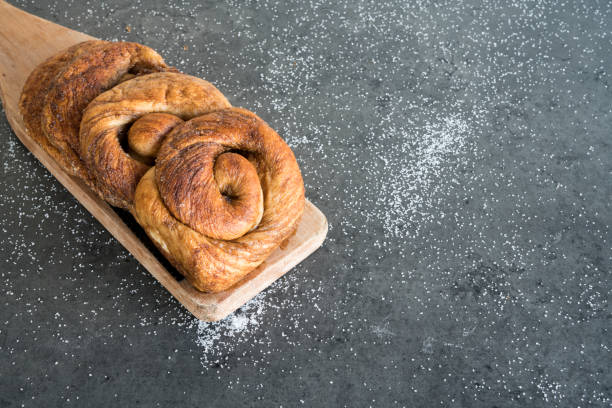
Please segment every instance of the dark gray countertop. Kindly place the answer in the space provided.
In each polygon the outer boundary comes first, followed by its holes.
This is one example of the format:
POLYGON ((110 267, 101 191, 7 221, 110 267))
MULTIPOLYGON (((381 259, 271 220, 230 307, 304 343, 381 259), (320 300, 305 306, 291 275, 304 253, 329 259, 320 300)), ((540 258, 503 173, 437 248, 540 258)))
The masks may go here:
POLYGON ((198 324, 48 173, 18 141, 2 115, 0 119, 0 407, 111 406, 254 406, 441 407, 610 406, 612 397, 610 305, 612 166, 612 5, 605 1, 487 1, 287 2, 105 1, 19 1, 12 2, 29 12, 98 37, 141 42, 158 50, 170 64, 214 83, 235 105, 252 109, 269 122, 292 145, 302 169, 309 198, 326 213, 331 229, 323 247, 235 315, 218 324, 198 324))

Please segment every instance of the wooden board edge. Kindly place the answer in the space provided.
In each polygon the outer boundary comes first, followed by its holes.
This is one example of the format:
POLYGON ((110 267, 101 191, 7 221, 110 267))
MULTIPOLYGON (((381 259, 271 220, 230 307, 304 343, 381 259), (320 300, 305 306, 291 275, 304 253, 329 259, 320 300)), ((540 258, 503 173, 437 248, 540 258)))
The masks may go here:
POLYGON ((34 156, 72 195, 113 237, 153 275, 168 291, 180 301, 184 296, 184 291, 173 276, 164 268, 150 251, 144 247, 140 240, 112 209, 108 204, 96 195, 80 180, 68 174, 33 140, 27 134, 25 130, 17 120, 7 114, 7 119, 18 139, 34 156))
MULTIPOLYGON (((271 285, 316 251, 323 243, 328 233, 328 225, 326 217, 314 204, 306 202, 315 215, 314 219, 319 225, 315 233, 310 235, 281 259, 289 262, 277 262, 273 265, 261 264, 266 270, 258 272, 257 269, 250 273, 254 275, 252 278, 246 277, 236 284, 241 286, 233 290, 228 290, 229 295, 218 294, 222 299, 218 301, 202 301, 200 296, 191 297, 194 302, 194 313, 200 320, 213 321, 221 320, 242 306, 271 285)), ((187 288, 186 290, 196 290, 187 288)))

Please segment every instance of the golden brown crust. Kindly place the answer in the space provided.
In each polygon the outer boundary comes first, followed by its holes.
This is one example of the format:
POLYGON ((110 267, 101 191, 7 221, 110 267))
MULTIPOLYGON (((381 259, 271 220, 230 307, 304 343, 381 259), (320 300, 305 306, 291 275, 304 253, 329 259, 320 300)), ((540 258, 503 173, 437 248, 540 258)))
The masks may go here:
POLYGON ((91 42, 84 42, 71 47, 51 57, 35 68, 27 80, 21 95, 20 104, 20 109, 28 134, 52 157, 65 169, 72 173, 72 165, 70 161, 62 155, 60 151, 55 147, 51 143, 43 132, 41 124, 41 117, 43 106, 42 101, 49 91, 53 86, 55 78, 58 74, 73 58, 76 51, 81 47, 88 47, 91 42))
POLYGON ((149 168, 145 163, 129 155, 121 146, 121 135, 129 125, 138 119, 152 112, 171 114, 183 119, 189 119, 213 110, 225 108, 231 106, 225 97, 211 84, 201 79, 182 74, 165 72, 146 75, 124 82, 101 94, 92 101, 84 112, 80 132, 80 155, 96 179, 95 188, 99 195, 113 205, 128 209, 132 206, 134 191, 139 180, 149 168))
MULTIPOLYGON (((178 126, 163 142, 155 167, 148 171, 137 186, 133 213, 155 244, 199 291, 216 292, 227 289, 264 261, 271 252, 294 233, 304 208, 304 187, 298 165, 290 148, 267 124, 250 111, 237 108, 230 108, 203 115, 178 126), (258 175, 264 206, 263 216, 255 228, 241 236, 228 240, 212 238, 209 234, 223 235, 225 229, 231 230, 233 226, 224 213, 232 203, 223 202, 222 192, 214 178, 215 162, 229 153, 240 152, 252 165, 258 175)), ((232 187, 238 192, 245 180, 237 176, 232 187)), ((241 221, 240 212, 235 212, 233 222, 241 221)), ((258 204, 251 196, 249 204, 258 204)))
POLYGON ((131 126, 128 132, 127 138, 130 151, 141 157, 152 159, 156 157, 164 137, 175 127, 184 121, 176 116, 171 114, 161 113, 151 113, 143 116, 136 120, 131 126))
POLYGON ((125 74, 140 75, 160 71, 175 70, 166 65, 158 54, 150 48, 134 43, 95 41, 87 41, 69 48, 46 61, 34 70, 25 83, 20 105, 26 127, 34 139, 71 174, 78 176, 90 184, 91 178, 78 153, 78 135, 82 112, 92 99, 125 78, 125 74))

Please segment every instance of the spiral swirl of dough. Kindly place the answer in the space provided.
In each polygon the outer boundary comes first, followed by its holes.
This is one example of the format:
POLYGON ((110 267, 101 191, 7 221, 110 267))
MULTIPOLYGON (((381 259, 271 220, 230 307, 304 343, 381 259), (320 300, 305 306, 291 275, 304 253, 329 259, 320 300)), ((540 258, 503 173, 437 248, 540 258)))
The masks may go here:
POLYGON ((202 291, 217 292, 226 289, 263 262, 271 252, 294 233, 304 208, 304 187, 298 165, 292 151, 276 132, 252 112, 238 108, 229 108, 202 115, 177 126, 163 141, 155 166, 147 172, 138 185, 134 201, 134 215, 160 249, 195 286, 202 291))

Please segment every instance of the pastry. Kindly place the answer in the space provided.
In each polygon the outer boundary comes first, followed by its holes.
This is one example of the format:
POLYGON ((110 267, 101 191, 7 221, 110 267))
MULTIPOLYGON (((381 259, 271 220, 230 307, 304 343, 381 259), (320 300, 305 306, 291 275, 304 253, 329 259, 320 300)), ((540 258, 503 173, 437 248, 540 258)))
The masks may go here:
POLYGON ((79 177, 89 184, 92 179, 78 152, 79 148, 78 135, 82 112, 92 99, 123 80, 134 76, 161 71, 176 71, 166 65, 161 57, 153 50, 140 44, 124 42, 88 41, 73 46, 42 63, 31 73, 23 89, 20 104, 20 109, 28 132, 68 173, 79 177))
POLYGON ((20 106, 27 131, 65 170, 86 182, 89 187, 110 204, 129 210, 160 251, 198 290, 216 293, 229 288, 262 263, 272 252, 295 232, 304 208, 304 187, 299 167, 291 149, 276 132, 254 113, 244 109, 232 107, 221 92, 204 80, 183 74, 165 64, 162 58, 150 48, 134 43, 88 41, 74 46, 50 58, 35 69, 24 86, 20 106))
POLYGON ((80 156, 94 176, 95 180, 94 188, 101 197, 113 205, 127 209, 131 209, 135 189, 138 182, 147 170, 155 154, 143 160, 147 147, 138 148, 150 141, 160 142, 177 124, 208 112, 232 106, 223 95, 211 84, 201 79, 183 74, 166 72, 146 75, 126 81, 99 95, 92 101, 84 112, 80 128, 80 156), (127 149, 122 148, 121 141, 127 137, 127 149))
POLYGON ((252 112, 237 108, 229 108, 203 115, 179 125, 163 142, 154 166, 144 176, 136 188, 133 214, 156 245, 181 273, 199 290, 213 292, 225 290, 264 261, 270 253, 293 234, 304 208, 304 188, 300 172, 292 151, 274 130, 252 112))

